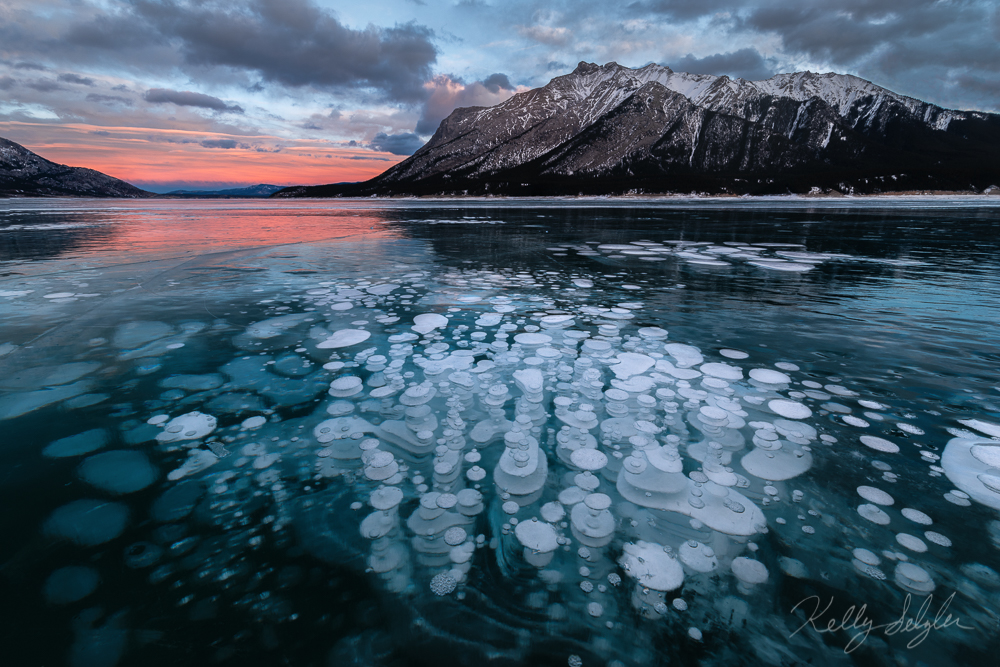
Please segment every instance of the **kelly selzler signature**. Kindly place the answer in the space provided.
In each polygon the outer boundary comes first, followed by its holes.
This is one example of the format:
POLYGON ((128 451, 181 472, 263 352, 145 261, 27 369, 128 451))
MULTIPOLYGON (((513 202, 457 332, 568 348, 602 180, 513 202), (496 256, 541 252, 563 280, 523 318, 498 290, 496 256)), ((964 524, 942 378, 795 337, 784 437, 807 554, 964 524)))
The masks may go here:
POLYGON ((831 618, 823 620, 835 600, 832 596, 824 607, 820 596, 811 596, 802 600, 791 609, 792 614, 801 607, 807 608, 812 602, 812 610, 802 625, 789 635, 790 638, 808 626, 820 634, 842 631, 853 632, 850 640, 844 649, 844 653, 851 653, 863 644, 872 632, 881 631, 885 636, 904 635, 916 633, 907 644, 907 648, 915 648, 925 641, 932 631, 941 630, 952 626, 970 631, 974 627, 962 625, 960 618, 953 616, 948 610, 956 593, 952 593, 943 602, 933 618, 928 618, 934 595, 928 595, 914 614, 910 616, 911 595, 907 594, 904 600, 902 612, 898 618, 890 623, 876 624, 867 615, 867 604, 849 606, 841 619, 831 618))

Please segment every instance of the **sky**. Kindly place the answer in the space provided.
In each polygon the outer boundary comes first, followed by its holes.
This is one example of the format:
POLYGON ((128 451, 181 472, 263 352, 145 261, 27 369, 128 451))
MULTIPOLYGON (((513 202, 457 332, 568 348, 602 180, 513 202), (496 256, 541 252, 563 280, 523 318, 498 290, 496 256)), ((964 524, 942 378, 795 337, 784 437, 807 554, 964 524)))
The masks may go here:
POLYGON ((493 105, 571 71, 582 61, 639 67, 654 62, 682 71, 758 79, 793 71, 853 73, 891 90, 949 108, 1000 111, 1000 2, 993 0, 645 0, 615 2, 584 0, 177 0, 0 0, 0 135, 57 162, 96 169, 153 191, 244 186, 259 183, 285 185, 367 180, 402 160, 430 138, 440 121, 457 107, 493 105))

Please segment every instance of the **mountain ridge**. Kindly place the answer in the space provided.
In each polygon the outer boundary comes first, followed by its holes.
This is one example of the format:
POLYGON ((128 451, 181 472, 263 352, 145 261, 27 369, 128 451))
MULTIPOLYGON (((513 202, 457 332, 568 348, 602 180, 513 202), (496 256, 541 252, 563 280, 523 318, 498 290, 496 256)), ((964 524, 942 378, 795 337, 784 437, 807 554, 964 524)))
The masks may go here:
POLYGON ((0 137, 0 197, 67 196, 138 198, 154 197, 154 193, 144 191, 124 181, 91 169, 58 164, 44 158, 15 142, 0 137))
POLYGON ((687 74, 654 64, 633 70, 611 62, 603 66, 582 62, 572 72, 494 106, 457 108, 419 151, 375 178, 362 183, 288 188, 272 196, 345 196, 447 194, 543 195, 696 192, 743 194, 780 194, 813 190, 871 193, 893 190, 980 190, 1000 180, 1000 115, 952 110, 898 94, 852 75, 797 72, 755 82, 721 76, 687 74))

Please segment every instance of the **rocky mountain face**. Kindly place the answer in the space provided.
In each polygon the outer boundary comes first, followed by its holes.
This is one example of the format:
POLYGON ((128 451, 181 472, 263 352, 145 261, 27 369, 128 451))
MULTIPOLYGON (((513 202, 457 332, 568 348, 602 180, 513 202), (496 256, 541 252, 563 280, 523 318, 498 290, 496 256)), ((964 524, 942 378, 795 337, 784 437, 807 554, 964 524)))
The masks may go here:
POLYGON ((914 190, 982 190, 1000 181, 1000 115, 947 109, 899 95, 852 75, 803 73, 781 74, 762 82, 683 73, 653 64, 640 68, 580 63, 576 70, 537 89, 521 93, 496 106, 457 109, 443 121, 430 141, 411 157, 365 183, 289 188, 274 196, 355 196, 413 194, 488 194, 531 195, 696 192, 747 194, 830 191, 865 193, 914 190))
POLYGON ((16 143, 0 138, 0 197, 72 196, 93 197, 121 197, 134 198, 155 196, 126 182, 94 170, 61 165, 47 160, 16 143))

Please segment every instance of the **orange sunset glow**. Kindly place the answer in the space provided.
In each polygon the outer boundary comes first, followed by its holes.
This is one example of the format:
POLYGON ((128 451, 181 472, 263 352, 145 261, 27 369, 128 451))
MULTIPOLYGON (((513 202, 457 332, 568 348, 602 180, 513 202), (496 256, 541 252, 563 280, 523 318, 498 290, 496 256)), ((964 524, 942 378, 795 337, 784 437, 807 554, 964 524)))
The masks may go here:
POLYGON ((307 185, 349 181, 362 181, 374 177, 405 158, 400 156, 324 141, 290 140, 268 135, 245 136, 183 130, 134 127, 104 127, 86 124, 59 124, 12 122, 0 122, 0 134, 54 162, 93 169, 146 188, 163 184, 172 187, 211 187, 221 184, 231 187, 261 183, 281 185, 307 185), (209 147, 233 144, 232 148, 209 147))

